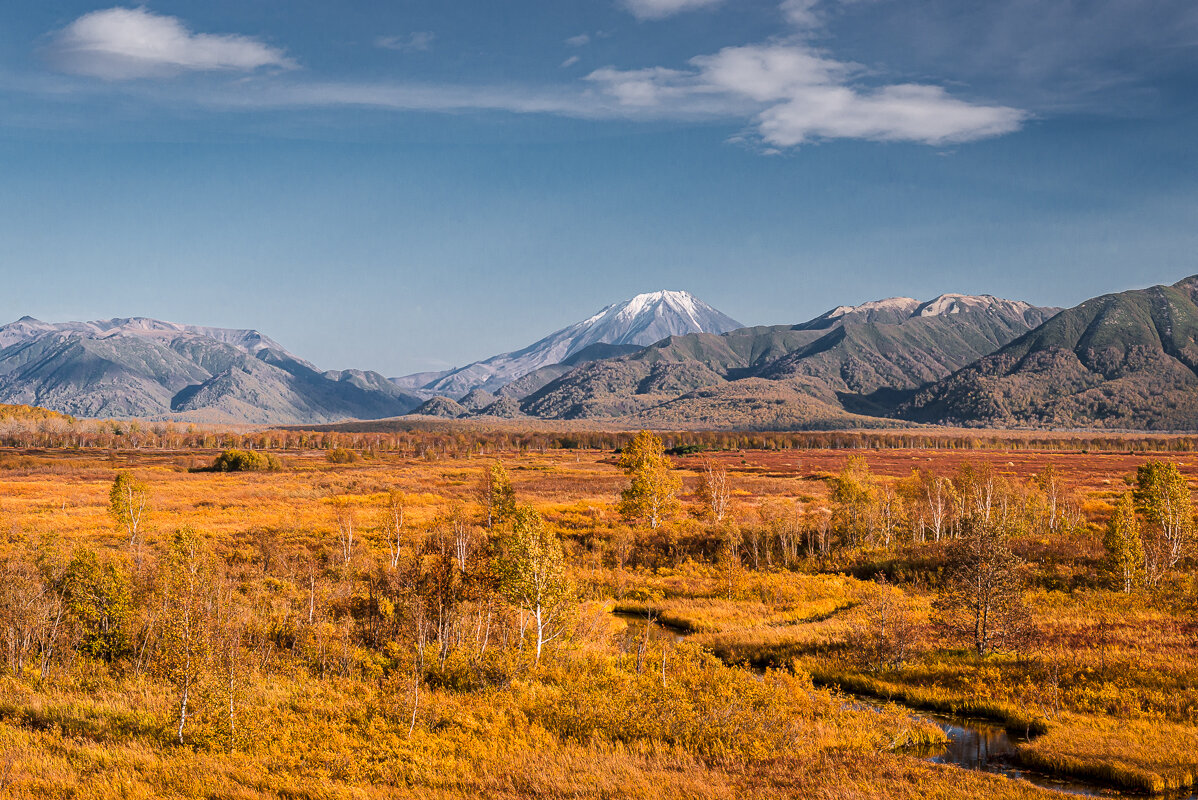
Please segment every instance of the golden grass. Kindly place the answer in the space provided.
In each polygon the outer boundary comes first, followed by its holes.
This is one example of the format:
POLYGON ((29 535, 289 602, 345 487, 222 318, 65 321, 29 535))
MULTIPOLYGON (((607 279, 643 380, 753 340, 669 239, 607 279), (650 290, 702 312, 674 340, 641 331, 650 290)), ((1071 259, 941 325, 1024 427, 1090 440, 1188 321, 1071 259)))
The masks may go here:
MULTIPOLYGON (((567 535, 576 581, 597 604, 619 589, 615 611, 654 614, 727 663, 791 669, 759 679, 739 667, 719 665, 697 653, 666 655, 667 686, 660 685, 661 651, 650 648, 642 675, 606 629, 554 651, 542 671, 517 670, 509 683, 469 693, 425 689, 412 737, 407 696, 365 669, 348 677, 317 677, 290 653, 254 675, 246 712, 253 736, 244 749, 225 749, 210 741, 182 748, 170 742, 168 687, 153 678, 82 662, 39 683, 32 675, 0 678, 0 797, 149 798, 607 797, 1022 798, 1051 796, 1024 784, 921 762, 898 752, 904 745, 934 741, 940 732, 897 708, 863 714, 809 680, 930 710, 986 716, 1016 729, 1045 731, 1022 750, 1028 765, 1148 792, 1189 785, 1198 769, 1198 663, 1185 610, 1142 597, 1130 600, 1088 587, 1028 593, 1028 602, 1043 634, 1027 658, 978 659, 942 648, 924 628, 907 664, 884 668, 863 663, 853 647, 868 619, 863 603, 872 587, 847 575, 735 570, 665 558, 653 566, 613 568, 601 557, 619 523, 611 505, 623 480, 603 452, 549 452, 507 457, 516 490, 567 535)), ((368 551, 379 505, 393 487, 405 490, 407 525, 424 530, 470 498, 484 459, 426 460, 389 455, 330 465, 321 453, 286 453, 281 472, 219 475, 187 472, 211 461, 211 453, 122 454, 111 460, 88 453, 3 454, 0 465, 0 530, 26 540, 56 540, 65 552, 81 544, 115 555, 128 550, 105 513, 114 470, 127 469, 152 488, 147 551, 184 525, 195 527, 234 566, 246 596, 282 606, 297 586, 254 572, 259 547, 272 536, 295 549, 334 542, 336 526, 329 495, 348 497, 368 551)), ((819 504, 827 495, 820 473, 835 471, 844 453, 721 454, 736 466, 737 509, 749 520, 759 498, 802 498, 819 504)), ((1112 453, 1089 462, 1073 453, 1063 460, 1070 485, 1099 493, 1135 460, 1112 453)), ((1081 534, 1076 541, 1026 542, 1024 546, 1073 576, 1092 574, 1093 535, 1081 534)), ((870 453, 882 474, 896 477, 938 463, 941 453, 870 453)), ((987 455, 1013 476, 1028 474, 1047 459, 1039 453, 987 455)), ((905 587, 907 610, 926 621, 931 591, 905 587)))
POLYGON ((1135 719, 1117 720, 1099 717, 1068 714, 1053 723, 1045 735, 1019 748, 1022 762, 1036 769, 1116 786, 1129 791, 1157 793, 1193 788, 1198 774, 1198 731, 1194 727, 1155 720, 1135 719))

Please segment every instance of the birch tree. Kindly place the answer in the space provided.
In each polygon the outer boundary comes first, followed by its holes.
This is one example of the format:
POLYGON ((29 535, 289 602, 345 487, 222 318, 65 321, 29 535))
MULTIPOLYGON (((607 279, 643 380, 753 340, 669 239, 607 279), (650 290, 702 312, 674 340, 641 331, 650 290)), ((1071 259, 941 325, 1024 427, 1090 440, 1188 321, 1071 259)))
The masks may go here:
POLYGON ((681 480, 674 472, 671 464, 664 452, 664 446, 660 437, 648 431, 641 431, 621 454, 619 464, 630 478, 630 485, 622 492, 619 506, 620 514, 630 521, 642 520, 652 529, 656 529, 670 515, 677 511, 679 504, 676 496, 682 485, 681 480))
POLYGON ((994 650, 1017 646, 1027 628, 1027 613, 1022 601, 1023 587, 1020 572, 1021 562, 1008 547, 1008 531, 988 519, 984 512, 962 520, 960 541, 955 542, 950 557, 949 574, 946 586, 934 604, 938 625, 947 632, 968 642, 980 657, 994 650))
POLYGON ((487 468, 482 475, 475 494, 483 510, 483 515, 487 528, 491 529, 511 519, 516 509, 516 496, 509 474, 500 461, 496 461, 487 468))
POLYGON ((511 531, 504 541, 498 567, 503 592, 512 604, 531 616, 535 638, 535 663, 539 663, 544 645, 562 635, 565 629, 564 622, 572 592, 566 573, 565 559, 560 539, 546 524, 540 514, 528 505, 516 508, 511 524, 511 531))
POLYGON ((140 536, 147 509, 149 495, 147 485, 135 479, 129 472, 120 472, 116 475, 109 494, 109 513, 117 526, 129 540, 130 546, 136 545, 140 536))
POLYGON ((1167 572, 1174 568, 1187 552, 1193 538, 1194 526, 1192 499, 1188 483, 1173 462, 1150 461, 1138 468, 1134 496, 1148 526, 1145 549, 1147 578, 1150 585, 1156 585, 1167 572))
POLYGON ((349 565, 353 556, 357 520, 355 510, 348 497, 337 495, 332 495, 331 500, 341 556, 344 564, 349 565))
POLYGON ((697 494, 704 510, 716 524, 722 523, 729 509, 730 501, 730 490, 726 468, 710 460, 706 460, 701 474, 697 494))
POLYGON ((162 628, 157 656, 157 670, 175 689, 176 738, 181 745, 185 742, 185 727, 197 701, 200 685, 208 671, 212 654, 210 630, 215 609, 212 590, 213 570, 210 556, 200 537, 190 529, 182 529, 176 533, 163 561, 161 578, 162 628))
POLYGON ((400 490, 393 490, 388 493, 382 513, 382 528, 386 535, 392 569, 397 569, 403 544, 407 499, 406 494, 400 490))
POLYGON ((1144 553, 1139 524, 1132 495, 1128 492, 1118 502, 1107 529, 1103 543, 1107 554, 1103 565, 1117 587, 1125 593, 1130 593, 1143 578, 1144 570, 1144 553))

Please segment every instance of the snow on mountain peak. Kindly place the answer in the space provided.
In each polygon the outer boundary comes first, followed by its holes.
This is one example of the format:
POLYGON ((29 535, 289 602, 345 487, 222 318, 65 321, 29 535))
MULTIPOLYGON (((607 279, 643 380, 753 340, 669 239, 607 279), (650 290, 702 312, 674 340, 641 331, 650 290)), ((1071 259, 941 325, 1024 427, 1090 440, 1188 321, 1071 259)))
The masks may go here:
POLYGON ((637 295, 627 300, 607 306, 587 319, 556 332, 521 350, 496 356, 461 368, 439 377, 422 388, 428 391, 460 396, 477 387, 493 390, 542 367, 560 363, 591 345, 600 344, 646 346, 671 336, 701 332, 722 333, 742 327, 739 323, 685 291, 662 290, 637 295))
POLYGON ((1021 301, 1013 301, 988 295, 970 295, 947 293, 925 302, 906 297, 895 297, 868 302, 853 306, 848 305, 836 307, 818 319, 825 320, 836 320, 851 315, 863 317, 872 322, 883 316, 898 320, 906 318, 940 316, 969 312, 979 312, 996 309, 1019 314, 1034 308, 1029 304, 1021 301))
POLYGON ((939 296, 921 305, 914 316, 939 316, 967 312, 973 312, 999 308, 1022 314, 1033 307, 1024 301, 1013 301, 988 295, 968 295, 947 293, 939 296))
POLYGON ((684 291, 661 290, 656 292, 638 294, 629 300, 610 306, 591 319, 599 319, 606 313, 614 312, 620 320, 631 320, 646 314, 661 316, 671 313, 685 317, 697 331, 704 331, 704 323, 702 319, 704 311, 711 312, 716 311, 700 301, 692 295, 684 291))
POLYGON ((80 336, 84 338, 98 339, 122 336, 130 336, 167 342, 184 337, 202 337, 232 345, 252 354, 268 349, 286 353, 285 349, 275 341, 254 330, 221 328, 181 324, 144 317, 134 317, 82 322, 47 323, 27 316, 13 323, 0 326, 0 348, 57 334, 80 336))
POLYGON ((917 300, 907 297, 893 297, 869 302, 854 306, 839 306, 824 315, 826 318, 833 319, 841 317, 851 313, 865 313, 886 311, 909 312, 913 311, 921 304, 917 300))

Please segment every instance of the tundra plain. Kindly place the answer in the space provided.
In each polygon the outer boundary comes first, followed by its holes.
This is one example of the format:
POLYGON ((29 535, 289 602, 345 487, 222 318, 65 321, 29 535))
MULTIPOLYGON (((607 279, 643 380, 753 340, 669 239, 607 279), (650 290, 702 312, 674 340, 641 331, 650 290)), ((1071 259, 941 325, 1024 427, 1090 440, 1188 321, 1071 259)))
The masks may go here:
POLYGON ((632 435, 610 434, 623 451, 458 440, 454 447, 386 448, 342 446, 253 450, 262 470, 207 472, 219 448, 160 449, 6 448, 0 455, 0 795, 15 797, 369 798, 374 797, 758 797, 1028 798, 1052 795, 1023 781, 928 762, 944 735, 919 710, 982 716, 1023 735, 1019 761, 1044 773, 1087 781, 1113 791, 1164 792, 1192 787, 1198 770, 1198 674, 1190 506, 1179 558, 1153 569, 1155 516, 1137 499, 1141 559, 1127 583, 1114 574, 1109 533, 1116 506, 1149 463, 1175 465, 1188 498, 1198 467, 1188 439, 1161 438, 1138 450, 1036 449, 1018 438, 970 447, 659 451, 664 501, 652 508, 626 489, 637 487, 632 435), (980 643, 959 583, 965 551, 982 513, 1002 519, 989 640, 980 643), (635 618, 648 616, 686 636, 681 644, 640 634, 635 618))

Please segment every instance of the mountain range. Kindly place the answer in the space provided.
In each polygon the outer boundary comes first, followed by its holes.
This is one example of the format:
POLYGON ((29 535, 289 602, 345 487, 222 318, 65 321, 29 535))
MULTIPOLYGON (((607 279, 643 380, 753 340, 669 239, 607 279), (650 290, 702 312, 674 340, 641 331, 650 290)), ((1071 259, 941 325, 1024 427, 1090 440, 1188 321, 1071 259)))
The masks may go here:
POLYGON ((375 371, 321 371, 258 331, 183 325, 144 318, 50 324, 27 317, 0 328, 0 402, 39 406, 78 416, 301 425, 394 417, 410 413, 445 419, 585 420, 620 427, 796 429, 937 424, 1069 428, 1198 430, 1198 279, 1197 275, 1174 284, 1103 295, 1064 311, 986 295, 945 294, 924 302, 904 296, 840 307, 799 324, 746 327, 686 292, 660 291, 636 296, 522 348, 448 371, 387 379, 375 371))
POLYGON ((924 388, 895 410, 905 419, 975 425, 1054 427, 1092 427, 1158 430, 1198 430, 1198 275, 1173 284, 1104 295, 1062 312, 1042 325, 947 378, 924 388))
POLYGON ((992 352, 1045 321, 1057 311, 987 296, 944 295, 927 302, 898 297, 851 307, 842 306, 803 324, 744 328, 720 335, 701 333, 670 337, 632 354, 580 365, 520 399, 521 410, 531 416, 554 419, 587 419, 628 416, 640 424, 671 426, 701 421, 703 425, 723 427, 803 427, 869 424, 863 417, 883 415, 901 397, 992 352))
POLYGON ((382 418, 406 413, 421 403, 376 373, 350 370, 322 372, 257 331, 190 326, 144 318, 130 318, 93 322, 47 323, 28 317, 0 328, 0 403, 36 405, 80 417, 174 419, 262 424, 329 422, 350 418, 382 418))

